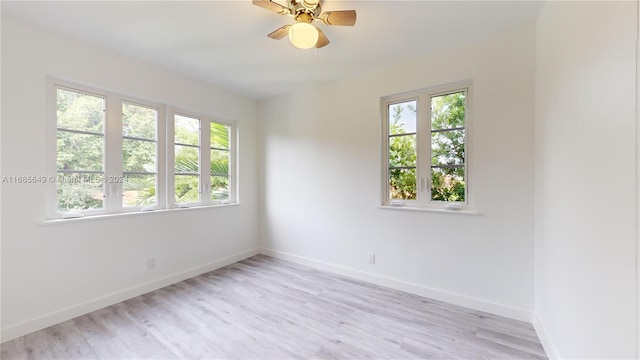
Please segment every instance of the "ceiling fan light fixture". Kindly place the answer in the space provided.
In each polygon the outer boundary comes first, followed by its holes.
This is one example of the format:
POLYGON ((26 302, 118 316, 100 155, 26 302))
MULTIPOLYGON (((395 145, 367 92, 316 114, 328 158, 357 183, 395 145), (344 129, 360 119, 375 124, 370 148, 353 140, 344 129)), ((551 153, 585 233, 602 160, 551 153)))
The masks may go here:
POLYGON ((303 49, 309 49, 313 47, 317 44, 319 38, 319 34, 318 29, 314 26, 306 22, 299 22, 290 27, 288 35, 289 35, 289 39, 292 45, 298 48, 303 49))
POLYGON ((287 0, 287 6, 282 5, 274 0, 252 0, 253 4, 273 12, 294 17, 296 23, 291 25, 285 25, 266 35, 272 39, 279 40, 288 35, 290 42, 294 47, 302 49, 309 49, 313 47, 320 48, 327 46, 330 42, 326 35, 321 29, 310 24, 314 21, 319 21, 327 25, 350 26, 355 25, 356 19, 356 10, 347 10, 323 12, 321 5, 322 0, 287 0))

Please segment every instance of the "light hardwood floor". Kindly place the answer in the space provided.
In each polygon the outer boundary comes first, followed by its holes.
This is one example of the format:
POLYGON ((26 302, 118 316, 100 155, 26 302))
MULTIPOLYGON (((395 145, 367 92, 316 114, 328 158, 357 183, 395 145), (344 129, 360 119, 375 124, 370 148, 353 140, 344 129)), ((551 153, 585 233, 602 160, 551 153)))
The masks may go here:
POLYGON ((350 359, 354 358, 373 359, 547 359, 533 328, 529 324, 374 285, 265 256, 259 255, 240 262, 88 314, 2 344, 1 359, 248 359, 286 359, 297 358, 350 359))

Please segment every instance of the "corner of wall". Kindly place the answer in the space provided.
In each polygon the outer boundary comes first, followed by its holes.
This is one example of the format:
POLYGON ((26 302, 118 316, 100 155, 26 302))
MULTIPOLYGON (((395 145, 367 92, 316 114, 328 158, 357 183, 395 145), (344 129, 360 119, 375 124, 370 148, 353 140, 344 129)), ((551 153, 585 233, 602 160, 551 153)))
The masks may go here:
POLYGON ((544 325, 537 312, 534 310, 532 318, 532 324, 544 349, 547 356, 550 360, 555 359, 559 359, 561 358, 550 335, 544 325))

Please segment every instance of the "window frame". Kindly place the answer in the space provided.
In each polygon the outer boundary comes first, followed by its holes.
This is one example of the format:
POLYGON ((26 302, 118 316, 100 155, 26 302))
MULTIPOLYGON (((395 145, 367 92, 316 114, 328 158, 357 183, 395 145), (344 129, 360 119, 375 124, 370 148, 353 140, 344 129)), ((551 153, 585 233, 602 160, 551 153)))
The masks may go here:
MULTIPOLYGON (((124 148, 123 144, 125 139, 123 132, 123 113, 125 104, 155 110, 156 112, 156 137, 155 141, 156 145, 156 200, 155 205, 143 206, 135 206, 125 207, 122 203, 122 199, 124 192, 124 186, 120 186, 121 196, 120 194, 121 202, 122 212, 149 211, 164 208, 166 205, 166 198, 160 190, 166 187, 166 176, 162 175, 166 173, 166 147, 164 139, 166 138, 166 127, 165 123, 166 111, 163 105, 150 106, 150 103, 132 100, 128 97, 120 99, 120 126, 119 130, 120 138, 120 174, 126 178, 122 156, 124 148)), ((147 139, 136 139, 130 136, 129 140, 140 141, 147 141, 147 139)))
MULTIPOLYGON (((176 111, 169 105, 133 96, 125 95, 96 87, 50 77, 47 77, 45 94, 46 110, 46 173, 45 220, 54 220, 117 214, 138 213, 142 211, 167 210, 179 207, 174 202, 174 158, 173 119, 176 111), (103 182, 103 208, 96 209, 64 211, 57 209, 57 182, 52 180, 57 178, 57 128, 58 124, 57 113, 57 88, 74 92, 103 98, 105 102, 104 127, 103 179, 124 177, 123 150, 123 120, 124 104, 152 109, 157 112, 156 127, 156 204, 152 206, 124 206, 122 199, 124 189, 123 182, 103 182)), ((181 115, 197 118, 202 121, 218 123, 229 127, 230 132, 229 147, 229 200, 214 201, 201 196, 201 201, 197 203, 190 203, 188 207, 217 205, 238 203, 237 179, 237 133, 235 121, 207 116, 193 116, 194 112, 188 111, 177 111, 181 115)), ((206 159, 209 160, 209 140, 200 130, 200 153, 205 147, 206 159)), ((202 177, 203 166, 199 166, 201 178, 206 179, 206 185, 209 186, 209 166, 205 166, 206 176, 202 177)), ((204 192, 209 197, 209 187, 204 192)))
POLYGON ((472 154, 472 133, 473 111, 472 105, 473 93, 472 80, 465 80, 456 82, 380 97, 381 125, 381 207, 385 208, 412 209, 418 209, 469 213, 474 211, 473 192, 472 188, 474 183, 470 169, 472 154), (431 115, 431 98, 460 92, 465 91, 464 148, 465 157, 464 163, 465 200, 453 202, 432 200, 431 183, 431 136, 432 132, 431 115), (398 200, 390 198, 389 183, 390 172, 389 167, 389 105, 412 101, 416 100, 417 107, 416 118, 416 191, 417 195, 415 200, 398 200))
MULTIPOLYGON (((78 211, 66 212, 58 210, 57 205, 57 184, 58 180, 57 155, 58 115, 57 110, 58 89, 101 98, 104 100, 103 130, 102 141, 103 145, 102 162, 102 170, 100 176, 104 178, 108 176, 107 161, 107 145, 109 134, 109 130, 107 125, 108 103, 106 94, 86 87, 80 88, 67 83, 57 82, 48 84, 48 98, 50 106, 50 117, 46 117, 52 120, 47 122, 47 131, 50 136, 47 136, 48 141, 46 146, 53 151, 49 151, 50 157, 47 162, 47 183, 51 197, 47 197, 45 201, 48 205, 49 217, 60 217, 68 213, 75 213, 78 211)), ((91 215, 99 215, 107 212, 108 201, 106 195, 106 187, 103 182, 102 187, 103 194, 102 207, 98 209, 90 209, 82 210, 82 214, 91 215)))
POLYGON ((168 181, 167 185, 168 199, 167 197, 168 208, 188 208, 192 207, 231 204, 237 203, 236 164, 237 155, 236 142, 237 131, 235 122, 220 118, 203 115, 196 112, 175 108, 170 108, 167 124, 167 159, 168 181), (176 115, 198 120, 199 122, 199 142, 198 146, 199 156, 199 202, 177 203, 175 199, 175 120, 176 115), (224 200, 211 200, 210 191, 211 193, 210 165, 210 152, 211 148, 210 139, 211 124, 214 123, 230 127, 229 128, 229 198, 224 200))

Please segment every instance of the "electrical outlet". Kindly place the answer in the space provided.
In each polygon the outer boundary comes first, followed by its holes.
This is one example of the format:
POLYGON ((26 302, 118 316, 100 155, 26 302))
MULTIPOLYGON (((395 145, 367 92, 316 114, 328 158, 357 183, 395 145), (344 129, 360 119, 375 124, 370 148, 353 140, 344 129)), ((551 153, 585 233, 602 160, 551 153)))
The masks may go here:
POLYGON ((149 257, 147 263, 148 267, 148 270, 152 270, 156 268, 156 258, 154 257, 150 258, 149 257))
POLYGON ((368 260, 369 264, 375 264, 375 253, 369 253, 368 256, 368 260))

